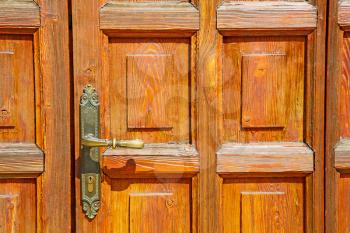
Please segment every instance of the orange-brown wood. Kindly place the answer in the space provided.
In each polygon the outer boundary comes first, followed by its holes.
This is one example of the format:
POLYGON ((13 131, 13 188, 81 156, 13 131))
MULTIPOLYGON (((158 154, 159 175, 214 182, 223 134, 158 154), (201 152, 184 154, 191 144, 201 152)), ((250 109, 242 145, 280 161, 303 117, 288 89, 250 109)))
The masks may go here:
POLYGON ((36 184, 35 179, 1 179, 0 182, 0 232, 7 233, 11 233, 15 232, 21 233, 36 232, 36 184))
POLYGON ((232 173, 278 173, 312 173, 314 169, 314 162, 313 151, 308 146, 303 143, 250 143, 244 144, 228 143, 221 146, 217 153, 217 171, 219 174, 232 173))
POLYGON ((40 11, 39 7, 35 1, 31 0, 13 0, 9 1, 2 1, 0 5, 0 28, 40 28, 40 11))

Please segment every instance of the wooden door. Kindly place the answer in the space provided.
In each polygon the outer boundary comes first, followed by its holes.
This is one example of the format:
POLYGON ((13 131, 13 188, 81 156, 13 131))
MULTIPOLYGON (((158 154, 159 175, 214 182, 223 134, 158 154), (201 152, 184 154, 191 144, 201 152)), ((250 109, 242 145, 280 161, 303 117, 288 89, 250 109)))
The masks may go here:
POLYGON ((70 147, 70 116, 69 112, 70 90, 68 27, 68 1, 40 0, 0 0, 0 169, 0 233, 71 232, 70 165, 71 158, 70 147))
POLYGON ((76 193, 76 232, 113 232, 117 233, 210 232, 214 233, 243 232, 268 232, 319 233, 324 231, 324 109, 326 1, 272 1, 166 0, 124 0, 116 1, 94 0, 90 1, 74 0, 72 4, 73 33, 74 94, 76 193), (86 217, 81 204, 80 175, 81 155, 79 120, 80 98, 85 87, 95 88, 94 96, 100 108, 99 131, 101 138, 133 139, 139 138, 147 142, 144 149, 102 149, 101 167, 103 172, 99 210, 92 220, 86 217))
POLYGON ((350 168, 350 143, 349 139, 350 135, 349 120, 350 113, 349 110, 350 99, 349 90, 350 84, 349 67, 349 45, 350 41, 349 36, 350 16, 349 5, 349 1, 331 1, 329 8, 329 27, 327 67, 327 114, 326 129, 327 129, 326 142, 326 232, 333 233, 344 233, 350 231, 350 204, 349 200, 350 182, 350 178, 349 174, 350 168))

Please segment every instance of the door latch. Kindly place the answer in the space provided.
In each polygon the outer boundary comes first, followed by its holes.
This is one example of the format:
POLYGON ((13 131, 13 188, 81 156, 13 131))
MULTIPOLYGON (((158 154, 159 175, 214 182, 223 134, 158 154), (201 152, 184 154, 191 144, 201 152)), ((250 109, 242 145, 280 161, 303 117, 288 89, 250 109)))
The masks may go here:
POLYGON ((99 98, 95 89, 92 85, 87 85, 84 89, 80 99, 80 144, 81 148, 80 159, 80 164, 81 202, 83 210, 88 218, 91 220, 96 216, 100 207, 101 189, 100 185, 101 183, 101 173, 100 164, 101 158, 98 147, 124 147, 140 149, 144 147, 144 142, 141 140, 118 140, 114 139, 110 140, 106 139, 99 139, 99 98))

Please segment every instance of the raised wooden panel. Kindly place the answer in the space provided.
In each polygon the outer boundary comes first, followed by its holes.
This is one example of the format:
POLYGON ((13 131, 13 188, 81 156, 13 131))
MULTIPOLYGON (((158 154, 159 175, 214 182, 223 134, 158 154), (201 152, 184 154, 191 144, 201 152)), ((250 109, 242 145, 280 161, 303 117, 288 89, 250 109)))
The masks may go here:
POLYGON ((8 1, 4 0, 6 1, 1 1, 0 8, 0 27, 13 28, 38 28, 40 25, 40 10, 38 5, 32 0, 12 0, 8 1))
POLYGON ((185 177, 190 177, 196 175, 199 171, 199 155, 196 149, 192 145, 184 144, 146 144, 144 149, 131 149, 119 148, 114 150, 109 149, 104 153, 103 162, 104 172, 111 178, 135 176, 140 177, 155 176, 159 177, 164 176, 175 175, 178 177, 184 176, 185 177))
POLYGON ((155 55, 127 55, 127 98, 128 104, 128 129, 149 128, 173 128, 166 113, 168 105, 165 101, 167 95, 173 96, 176 95, 171 88, 173 83, 174 78, 172 76, 174 73, 174 57, 170 54, 159 54, 155 55))
POLYGON ((341 126, 339 128, 339 133, 341 137, 350 137, 350 33, 344 33, 342 52, 341 57, 342 57, 341 62, 341 74, 338 81, 339 85, 338 97, 339 101, 338 102, 338 106, 339 122, 341 122, 341 126))
POLYGON ((111 38, 109 45, 109 93, 109 106, 105 106, 110 114, 110 130, 115 138, 141 138, 148 142, 162 142, 177 141, 184 142, 189 141, 190 133, 190 67, 190 43, 189 39, 178 39, 174 38, 170 39, 149 39, 111 38))
POLYGON ((295 29, 304 30, 312 29, 316 28, 317 18, 317 9, 312 5, 306 2, 268 1, 262 1, 248 2, 242 1, 240 2, 226 2, 219 7, 217 13, 217 25, 218 29, 224 31, 224 30, 251 29, 283 30, 295 29))
POLYGON ((304 222, 305 212, 304 182, 303 178, 237 178, 233 179, 225 179, 222 188, 222 214, 223 218, 222 223, 222 233, 252 233, 256 232, 263 233, 278 233, 282 232, 289 233, 303 233, 305 228, 304 222))
POLYGON ((113 179, 111 182, 111 188, 110 201, 108 205, 111 210, 111 232, 154 233, 191 233, 191 212, 192 208, 191 199, 191 179, 113 179))
POLYGON ((100 12, 100 28, 107 31, 110 30, 124 30, 128 31, 132 30, 141 31, 175 31, 179 33, 182 31, 187 32, 185 31, 193 32, 199 30, 199 12, 191 3, 171 1, 155 2, 147 1, 149 2, 140 2, 136 3, 132 2, 116 2, 108 3, 104 6, 102 8, 100 12))
POLYGON ((34 142, 35 138, 35 110, 34 73, 33 38, 29 35, 0 35, 0 84, 2 88, 0 95, 0 141, 11 142, 34 142))
POLYGON ((278 54, 244 55, 243 53, 242 60, 242 122, 242 128, 284 128, 285 126, 284 92, 283 81, 286 75, 283 68, 286 64, 285 54, 278 54), (259 103, 253 105, 252 103, 259 103))
POLYGON ((217 171, 219 174, 242 173, 306 173, 312 173, 314 169, 314 159, 313 152, 305 143, 249 143, 245 144, 229 143, 221 146, 217 153, 217 171))
POLYGON ((337 227, 337 233, 341 233, 350 232, 350 194, 349 196, 350 190, 350 175, 348 174, 343 174, 339 176, 338 185, 338 194, 337 203, 335 203, 335 205, 337 209, 337 218, 338 222, 337 227))
POLYGON ((0 232, 5 233, 21 233, 36 232, 36 184, 35 180, 25 179, 18 179, 14 180, 10 179, 1 179, 0 182, 0 232))
POLYGON ((25 143, 0 143, 0 174, 5 175, 28 176, 37 176, 41 174, 44 170, 44 157, 43 153, 35 144, 25 143))
POLYGON ((0 127, 14 127, 16 123, 17 119, 16 120, 17 114, 17 106, 16 99, 17 93, 15 87, 15 83, 13 71, 14 55, 14 51, 0 51, 0 62, 2 63, 0 67, 0 85, 2 88, 0 95, 0 127))
POLYGON ((305 39, 302 37, 285 37, 274 36, 270 37, 225 37, 224 42, 223 73, 223 117, 224 141, 244 142, 269 141, 303 141, 304 119, 304 111, 305 39))

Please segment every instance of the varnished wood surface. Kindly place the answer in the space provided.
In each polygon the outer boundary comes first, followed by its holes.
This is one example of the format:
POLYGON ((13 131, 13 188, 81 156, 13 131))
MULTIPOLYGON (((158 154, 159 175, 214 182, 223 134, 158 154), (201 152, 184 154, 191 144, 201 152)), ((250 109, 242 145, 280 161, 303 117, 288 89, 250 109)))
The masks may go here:
POLYGON ((243 144, 229 143, 221 146, 217 153, 217 172, 221 174, 240 173, 297 173, 312 173, 314 168, 314 163, 313 152, 305 143, 253 143, 243 144))
POLYGON ((181 31, 195 31, 199 29, 199 12, 191 3, 179 2, 146 2, 142 3, 124 2, 118 2, 108 3, 100 9, 100 27, 104 30, 130 30, 143 31, 141 30, 150 31, 175 31, 178 33, 181 31))
POLYGON ((37 215, 36 186, 36 179, 0 179, 0 232, 5 233, 33 233, 37 232, 37 227, 36 220, 37 215))
POLYGON ((235 178, 223 180, 222 188, 222 207, 220 211, 223 215, 223 219, 221 229, 222 233, 242 232, 255 233, 253 232, 279 233, 283 232, 287 233, 304 233, 305 225, 305 203, 306 199, 303 178, 235 178))
POLYGON ((33 174, 40 175, 44 170, 44 157, 43 153, 35 144, 23 143, 0 143, 0 174, 11 174, 15 175, 26 174, 33 174))
POLYGON ((68 18, 69 0, 37 0, 41 14, 41 26, 39 30, 39 34, 35 34, 36 43, 35 52, 35 61, 38 90, 37 100, 41 100, 36 105, 37 112, 36 119, 36 142, 42 149, 45 155, 45 171, 37 182, 37 194, 38 208, 37 231, 41 233, 71 232, 72 228, 72 206, 71 197, 73 191, 71 185, 72 175, 71 166, 73 154, 71 152, 71 129, 72 125, 71 120, 71 78, 69 48, 69 28, 68 18))
MULTIPOLYGON (((344 27, 349 27, 350 25, 350 2, 348 1, 339 1, 339 5, 338 12, 337 10, 338 15, 337 19, 339 26, 344 27)), ((335 11, 334 13, 336 13, 335 11)))
POLYGON ((334 151, 334 167, 340 171, 345 171, 350 170, 350 140, 348 139, 343 139, 335 146, 334 151))
POLYGON ((34 1, 30 0, 13 0, 9 1, 0 1, 0 27, 5 28, 38 28, 40 25, 40 10, 38 5, 34 1))
POLYGON ((243 2, 224 2, 218 9, 218 15, 217 26, 219 30, 253 29, 279 30, 294 29, 312 29, 316 28, 317 16, 317 11, 314 6, 306 2, 266 1, 257 1, 247 2, 241 1, 243 2))
POLYGON ((165 175, 173 174, 187 176, 193 176, 199 172, 199 158, 198 153, 194 147, 190 145, 173 144, 147 144, 144 149, 121 149, 123 148, 112 150, 111 148, 104 153, 103 163, 104 171, 109 177, 113 178, 129 176, 145 177, 154 175, 158 177, 165 175))

